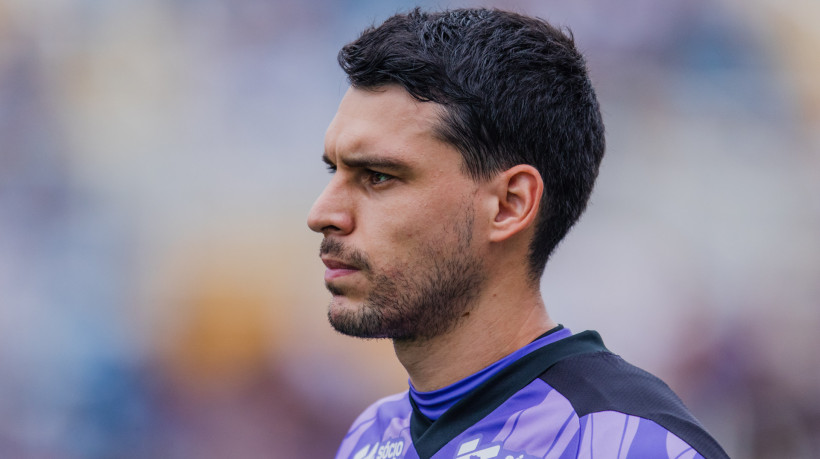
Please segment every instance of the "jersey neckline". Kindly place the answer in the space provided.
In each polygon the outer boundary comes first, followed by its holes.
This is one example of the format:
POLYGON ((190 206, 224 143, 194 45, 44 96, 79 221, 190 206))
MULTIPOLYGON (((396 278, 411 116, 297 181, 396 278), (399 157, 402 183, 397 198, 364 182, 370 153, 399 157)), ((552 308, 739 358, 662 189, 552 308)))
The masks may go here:
POLYGON ((410 380, 408 381, 410 396, 421 413, 431 421, 437 420, 440 416, 461 399, 473 390, 491 378, 496 374, 525 355, 539 348, 565 338, 571 336, 571 330, 559 325, 544 333, 531 342, 473 374, 443 388, 426 392, 417 391, 410 380))
POLYGON ((434 422, 423 415, 410 393, 406 393, 412 408, 410 423, 410 432, 413 443, 420 458, 430 458, 441 448, 490 413, 556 363, 568 357, 595 352, 608 352, 599 334, 594 331, 585 331, 559 340, 539 348, 523 356, 502 369, 478 386, 447 410, 434 422))

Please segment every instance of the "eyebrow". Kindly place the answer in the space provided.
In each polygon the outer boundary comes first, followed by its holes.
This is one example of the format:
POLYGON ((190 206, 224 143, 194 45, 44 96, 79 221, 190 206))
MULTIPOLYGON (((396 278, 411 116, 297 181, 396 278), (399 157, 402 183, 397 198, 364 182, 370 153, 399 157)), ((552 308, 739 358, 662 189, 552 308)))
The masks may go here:
MULTIPOLYGON (((404 172, 410 170, 410 165, 400 159, 381 157, 383 156, 373 156, 365 154, 357 154, 347 158, 343 158, 341 162, 348 168, 375 169, 382 169, 395 172, 404 172)), ((336 166, 325 153, 322 156, 322 161, 331 166, 336 166)))

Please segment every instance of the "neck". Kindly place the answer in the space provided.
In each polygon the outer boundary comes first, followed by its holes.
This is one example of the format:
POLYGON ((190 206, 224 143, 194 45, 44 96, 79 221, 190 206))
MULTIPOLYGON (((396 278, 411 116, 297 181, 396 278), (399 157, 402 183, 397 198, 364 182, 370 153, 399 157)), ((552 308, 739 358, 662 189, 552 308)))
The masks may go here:
POLYGON ((398 358, 407 371, 411 381, 418 391, 429 391, 439 389, 466 377, 480 370, 529 343, 556 325, 549 317, 537 288, 510 289, 509 285, 502 290, 486 292, 476 303, 475 307, 449 332, 432 338, 418 341, 394 341, 394 347, 398 358))

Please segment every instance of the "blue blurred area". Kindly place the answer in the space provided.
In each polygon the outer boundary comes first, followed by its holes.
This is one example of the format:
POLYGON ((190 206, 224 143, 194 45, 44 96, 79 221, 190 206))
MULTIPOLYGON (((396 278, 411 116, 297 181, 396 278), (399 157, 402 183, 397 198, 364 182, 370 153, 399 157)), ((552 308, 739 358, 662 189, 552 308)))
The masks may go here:
MULTIPOLYGON (((327 180, 320 159, 323 133, 346 87, 335 53, 363 29, 414 3, 366 1, 271 2, 259 0, 50 1, 0 0, 0 457, 108 458, 113 457, 329 457, 355 415, 376 397, 404 389, 406 379, 387 343, 359 342, 333 334, 323 317, 327 300, 316 255, 319 239, 304 225, 308 208, 327 180)), ((608 151, 589 211, 552 259, 542 285, 551 315, 574 330, 599 329, 610 348, 667 379, 735 457, 819 457, 820 445, 820 366, 817 358, 820 291, 820 81, 818 6, 809 2, 715 0, 423 2, 426 7, 489 5, 530 13, 572 29, 598 87, 608 131, 608 151)))

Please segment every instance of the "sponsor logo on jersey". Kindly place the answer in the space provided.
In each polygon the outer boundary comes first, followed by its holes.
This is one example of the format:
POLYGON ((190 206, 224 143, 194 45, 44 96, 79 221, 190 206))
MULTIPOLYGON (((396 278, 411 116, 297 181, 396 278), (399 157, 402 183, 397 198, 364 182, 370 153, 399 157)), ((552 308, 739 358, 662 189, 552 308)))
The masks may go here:
MULTIPOLYGON (((520 452, 515 452, 503 450, 500 443, 485 445, 480 445, 481 436, 462 442, 459 446, 453 459, 531 459, 534 457, 520 452)), ((399 459, 404 457, 405 449, 405 443, 403 439, 399 438, 366 445, 356 452, 351 459, 399 459)))
POLYGON ((371 445, 367 445, 355 453, 352 459, 397 459, 403 457, 404 447, 404 439, 393 439, 382 442, 377 442, 371 445))
POLYGON ((522 453, 503 450, 500 443, 480 446, 481 436, 462 442, 458 447, 456 455, 453 459, 492 459, 496 458, 505 459, 529 459, 532 457, 522 453))

